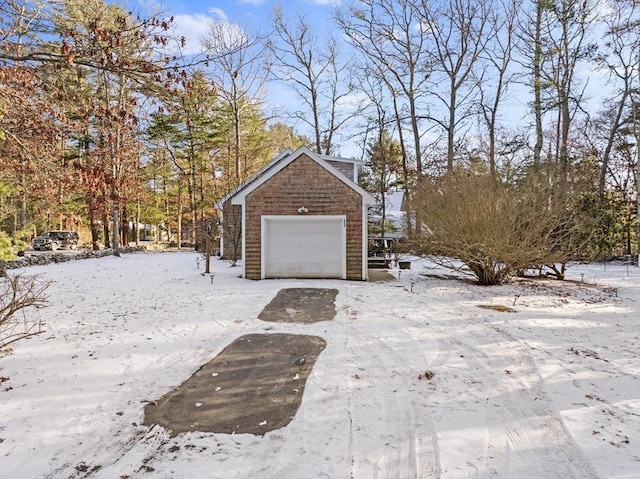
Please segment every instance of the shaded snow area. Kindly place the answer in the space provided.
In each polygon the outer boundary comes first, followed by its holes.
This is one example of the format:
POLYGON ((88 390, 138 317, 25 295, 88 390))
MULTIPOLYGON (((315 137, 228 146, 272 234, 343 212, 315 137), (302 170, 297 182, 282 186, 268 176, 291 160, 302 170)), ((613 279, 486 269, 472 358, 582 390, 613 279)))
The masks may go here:
POLYGON ((0 478, 240 478, 244 479, 375 478, 631 479, 640 477, 640 270, 622 265, 576 265, 568 270, 569 281, 519 280, 500 287, 482 287, 457 279, 423 261, 413 261, 411 270, 392 271, 397 280, 384 283, 308 280, 240 280, 240 271, 217 259, 212 262, 214 277, 202 276, 202 260, 193 252, 134 254, 33 267, 21 271, 51 281, 49 307, 28 314, 43 321, 45 333, 14 344, 12 353, 0 359, 0 415, 0 478), (177 386, 239 337, 257 333, 305 334, 322 337, 328 344, 311 371, 298 413, 286 427, 258 436, 247 434, 185 433, 173 437, 160 426, 144 426, 144 407, 177 386), (336 288, 336 316, 332 321, 303 324, 263 322, 257 319, 262 309, 284 288, 336 288))

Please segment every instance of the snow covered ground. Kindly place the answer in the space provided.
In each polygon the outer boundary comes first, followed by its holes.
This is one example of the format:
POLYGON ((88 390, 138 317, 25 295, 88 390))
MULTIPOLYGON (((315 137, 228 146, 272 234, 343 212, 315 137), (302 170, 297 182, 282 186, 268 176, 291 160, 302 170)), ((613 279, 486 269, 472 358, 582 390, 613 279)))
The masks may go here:
POLYGON ((400 281, 385 283, 286 280, 252 281, 239 279, 240 270, 214 259, 214 275, 203 276, 194 252, 133 254, 27 268, 24 272, 52 281, 49 307, 30 313, 44 321, 45 333, 13 345, 14 352, 0 360, 0 408, 0 478, 241 478, 245 479, 376 478, 632 479, 640 476, 640 270, 622 265, 574 266, 567 275, 578 283, 528 280, 497 287, 482 287, 454 279, 438 279, 424 275, 445 273, 422 261, 413 263, 411 270, 393 271, 400 281), (293 422, 263 436, 190 433, 173 438, 160 427, 142 426, 144 405, 178 385, 240 335, 261 332, 315 334, 328 341, 309 378, 301 406, 293 422), (310 324, 263 323, 256 317, 281 288, 300 287, 338 288, 334 321, 310 324), (502 312, 477 306, 510 306, 517 312, 502 312))

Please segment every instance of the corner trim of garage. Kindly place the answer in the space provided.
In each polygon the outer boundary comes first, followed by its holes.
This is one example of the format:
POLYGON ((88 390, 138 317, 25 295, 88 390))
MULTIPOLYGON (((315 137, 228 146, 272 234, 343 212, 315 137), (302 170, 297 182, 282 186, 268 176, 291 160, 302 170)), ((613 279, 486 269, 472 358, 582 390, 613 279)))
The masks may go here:
POLYGON ((368 270, 368 228, 367 213, 369 204, 368 204, 366 199, 363 196, 362 203, 363 218, 362 225, 362 280, 368 281, 369 277, 368 270))

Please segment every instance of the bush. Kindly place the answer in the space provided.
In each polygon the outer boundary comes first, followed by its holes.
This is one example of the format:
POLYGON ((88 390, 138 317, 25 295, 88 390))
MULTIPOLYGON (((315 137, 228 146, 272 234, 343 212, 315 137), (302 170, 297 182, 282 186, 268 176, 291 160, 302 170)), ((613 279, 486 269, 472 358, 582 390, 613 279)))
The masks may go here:
POLYGON ((23 249, 26 247, 26 243, 19 239, 11 237, 4 232, 0 230, 0 260, 9 260, 14 259, 17 255, 18 251, 23 249))
POLYGON ((13 259, 15 256, 11 239, 7 234, 0 230, 0 260, 6 260, 13 259))
MULTIPOLYGON (((417 192, 415 204, 417 215, 422 221, 422 232, 414 241, 414 248, 421 254, 459 260, 481 285, 498 285, 514 272, 544 265, 552 266, 560 277, 564 272, 564 264, 578 252, 588 235, 588 230, 578 210, 572 208, 571 202, 554 193, 553 189, 534 178, 515 186, 506 185, 488 175, 464 171, 457 171, 431 181, 424 180, 421 190, 417 192)), ((445 266, 457 269, 451 261, 445 260, 445 266)))

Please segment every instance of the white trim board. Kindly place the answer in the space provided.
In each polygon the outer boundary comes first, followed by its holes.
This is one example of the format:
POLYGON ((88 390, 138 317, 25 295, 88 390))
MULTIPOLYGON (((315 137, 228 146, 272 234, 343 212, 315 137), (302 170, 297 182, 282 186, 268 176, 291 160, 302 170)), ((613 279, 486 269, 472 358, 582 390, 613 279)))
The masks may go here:
POLYGON ((364 202, 368 205, 375 204, 375 200, 372 196, 325 161, 306 147, 301 147, 293 153, 283 158, 279 159, 277 164, 271 167, 261 176, 233 196, 231 201, 233 205, 240 205, 244 206, 246 197, 252 192, 270 179, 284 168, 304 154, 328 171, 338 179, 362 196, 364 202))

